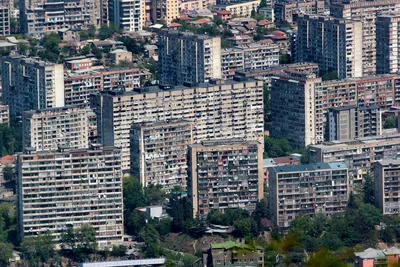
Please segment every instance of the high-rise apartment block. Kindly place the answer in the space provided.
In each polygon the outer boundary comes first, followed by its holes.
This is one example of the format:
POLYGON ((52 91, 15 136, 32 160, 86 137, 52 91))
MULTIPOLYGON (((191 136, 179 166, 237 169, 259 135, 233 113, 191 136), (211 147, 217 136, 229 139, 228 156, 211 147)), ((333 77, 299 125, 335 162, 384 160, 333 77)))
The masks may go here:
POLYGON ((376 22, 376 73, 380 74, 391 73, 396 73, 400 71, 400 14, 398 13, 395 14, 378 15, 376 22))
POLYGON ((127 32, 133 32, 140 31, 144 27, 145 19, 145 4, 144 0, 110 0, 108 8, 110 22, 112 22, 119 27, 122 31, 127 32))
POLYGON ((171 89, 165 89, 154 86, 135 90, 131 92, 117 91, 110 91, 104 94, 98 95, 93 99, 98 121, 98 129, 99 140, 103 145, 121 147, 122 167, 123 171, 130 171, 130 130, 132 124, 144 122, 157 122, 178 119, 185 119, 193 123, 193 139, 196 143, 202 140, 218 138, 243 138, 247 140, 263 140, 263 89, 262 82, 252 80, 242 81, 228 80, 226 81, 217 81, 213 84, 201 84, 195 87, 177 86, 171 89))
POLYGON ((362 36, 362 22, 340 19, 335 19, 331 17, 325 17, 310 15, 298 16, 298 30, 296 42, 296 62, 313 62, 318 63, 322 73, 331 72, 336 72, 339 78, 343 79, 353 77, 359 77, 363 76, 362 67, 363 67, 362 54, 363 41, 362 36))
POLYGON ((397 158, 400 151, 400 134, 395 134, 393 135, 376 136, 370 137, 358 138, 354 140, 344 141, 335 141, 323 144, 310 146, 310 158, 312 162, 324 162, 328 163, 333 162, 344 162, 352 172, 351 174, 353 183, 361 183, 363 173, 371 168, 373 163, 382 160, 392 160, 397 158))
POLYGON ((375 200, 376 206, 380 209, 383 214, 392 214, 399 215, 400 213, 400 160, 385 160, 374 163, 374 183, 375 187, 374 190, 375 200))
POLYGON ((294 23, 294 15, 303 14, 314 14, 323 15, 325 10, 325 5, 324 1, 318 0, 308 0, 306 1, 288 1, 276 2, 273 4, 274 10, 274 15, 276 20, 281 22, 286 21, 290 23, 294 23))
POLYGON ((180 186, 186 189, 187 173, 187 145, 193 143, 193 126, 191 122, 183 120, 174 120, 171 121, 133 124, 131 131, 131 169, 132 174, 139 178, 143 186, 147 186, 151 184, 159 184, 166 190, 171 190, 176 186, 180 186))
POLYGON ((350 3, 346 2, 340 3, 334 3, 330 5, 330 14, 335 17, 340 18, 356 20, 360 21, 362 25, 362 48, 363 75, 374 75, 376 72, 376 68, 377 64, 376 60, 377 46, 376 48, 377 33, 380 39, 381 38, 380 34, 376 31, 376 21, 379 14, 391 13, 400 14, 400 2, 397 0, 377 0, 375 1, 355 1, 350 3))
POLYGON ((38 151, 46 151, 57 150, 58 146, 65 146, 73 149, 82 148, 87 148, 89 145, 89 140, 88 136, 89 132, 88 125, 88 109, 72 107, 62 107, 60 108, 54 108, 28 111, 24 112, 22 121, 23 129, 23 143, 24 147, 31 147, 38 151))
POLYGON ((323 131, 317 130, 316 123, 316 108, 315 95, 316 87, 323 81, 314 74, 304 73, 293 71, 289 71, 284 74, 281 74, 279 78, 273 78, 271 92, 271 103, 272 125, 270 132, 271 136, 276 137, 286 137, 292 147, 303 147, 323 141, 323 131))
POLYGON ((21 116, 24 111, 64 106, 64 88, 63 65, 46 62, 38 59, 18 55, 16 56, 1 57, 2 95, 2 104, 9 105, 10 111, 10 115, 15 116, 21 116))
POLYGON ((10 12, 9 8, 5 6, 1 6, 1 3, 0 6, 0 36, 5 36, 10 35, 10 12))
POLYGON ((254 43, 241 47, 237 47, 233 48, 225 49, 221 51, 221 60, 222 74, 224 78, 232 78, 237 70, 246 71, 256 69, 265 69, 269 67, 279 65, 279 48, 278 44, 270 43, 272 44, 265 44, 254 43))
POLYGON ((108 69, 96 70, 90 69, 64 73, 65 101, 65 106, 88 107, 90 96, 104 90, 106 91, 114 89, 122 89, 126 91, 131 91, 135 88, 139 88, 141 85, 141 78, 147 76, 140 68, 117 68, 113 69, 108 69))
POLYGON ((275 101, 271 101, 272 124, 271 135, 277 137, 286 136, 293 147, 302 147, 312 144, 319 144, 329 139, 329 135, 327 127, 327 114, 329 108, 340 107, 353 106, 370 108, 374 107, 387 108, 400 104, 400 75, 381 75, 321 82, 321 79, 312 74, 300 73, 293 71, 287 71, 272 78, 271 97, 275 101))
POLYGON ((53 236, 55 242, 59 241, 61 234, 70 227, 77 228, 85 224, 91 225, 96 230, 96 239, 100 247, 110 246, 114 244, 121 244, 123 239, 123 211, 122 188, 122 177, 120 155, 120 150, 113 147, 104 147, 94 146, 89 149, 72 150, 60 147, 58 151, 37 152, 27 148, 24 154, 19 154, 17 164, 18 179, 17 183, 18 197, 17 203, 18 215, 18 230, 20 239, 29 236, 34 236, 48 232, 53 236))
POLYGON ((172 85, 191 84, 207 82, 212 78, 221 78, 221 37, 212 37, 204 35, 199 35, 187 32, 171 31, 161 31, 159 34, 158 46, 159 52, 159 62, 160 84, 165 85, 172 85))
POLYGON ((340 140, 338 141, 346 140, 350 140, 361 137, 381 135, 382 120, 381 115, 381 108, 377 106, 363 107, 345 106, 343 107, 329 108, 327 122, 328 130, 328 141, 340 140))
POLYGON ((85 30, 91 25, 98 27, 100 26, 101 18, 101 5, 99 0, 91 0, 87 1, 79 0, 63 1, 55 2, 43 0, 35 0, 33 1, 23 0, 19 2, 20 9, 21 27, 22 32, 28 34, 33 37, 41 37, 49 33, 56 33, 62 29, 68 29, 85 30))
POLYGON ((256 141, 246 141, 239 139, 225 139, 219 140, 202 141, 198 144, 189 145, 188 160, 188 195, 192 199, 194 216, 205 216, 212 210, 218 210, 222 213, 228 209, 233 208, 241 208, 254 211, 257 201, 263 198, 263 187, 264 175, 262 165, 262 145, 256 141))
POLYGON ((348 172, 347 166, 343 163, 315 163, 317 164, 299 165, 289 165, 273 167, 269 169, 269 204, 272 220, 278 227, 288 228, 290 224, 296 217, 303 216, 314 216, 318 214, 322 214, 331 215, 339 212, 343 212, 346 207, 349 193, 348 172))

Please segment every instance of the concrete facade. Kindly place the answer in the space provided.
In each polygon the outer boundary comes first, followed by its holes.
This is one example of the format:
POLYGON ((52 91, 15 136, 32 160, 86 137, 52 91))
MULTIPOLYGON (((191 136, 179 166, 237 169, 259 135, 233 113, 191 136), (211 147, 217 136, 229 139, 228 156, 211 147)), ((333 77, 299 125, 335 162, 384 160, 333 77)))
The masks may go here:
POLYGON ((378 15, 376 21, 376 73, 379 74, 392 73, 396 73, 400 71, 400 33, 400 14, 394 14, 390 15, 378 15))
POLYGON ((272 216, 273 223, 279 227, 288 228, 291 221, 300 216, 309 216, 313 217, 319 213, 327 215, 331 215, 335 213, 343 212, 346 207, 349 194, 348 169, 346 165, 342 163, 317 163, 306 165, 287 165, 270 168, 269 173, 269 205, 272 216))
POLYGON ((24 111, 64 106, 64 82, 63 75, 64 69, 62 64, 56 64, 47 62, 32 58, 16 55, 18 56, 9 56, 1 58, 2 74, 2 103, 9 106, 11 116, 21 116, 24 111))
POLYGON ((17 201, 18 219, 18 233, 20 241, 25 237, 49 232, 54 238, 54 242, 59 241, 61 234, 70 227, 77 228, 85 224, 91 225, 96 231, 96 239, 100 248, 109 247, 113 244, 122 244, 123 236, 123 214, 122 177, 120 155, 120 150, 113 147, 93 147, 89 149, 71 150, 62 147, 57 151, 36 152, 30 149, 18 155, 17 168, 18 178, 17 185, 18 197, 17 201))
POLYGON ((262 167, 262 157, 263 151, 261 143, 254 141, 246 141, 239 139, 221 139, 217 140, 204 141, 198 144, 189 145, 188 160, 188 195, 192 199, 194 216, 206 216, 212 210, 217 210, 223 213, 228 209, 233 208, 242 208, 253 212, 258 201, 263 198, 264 173, 262 167))
POLYGON ((380 210, 383 214, 387 214, 400 215, 400 203, 399 199, 400 189, 400 160, 385 160, 374 163, 374 182, 375 188, 374 193, 375 197, 375 204, 380 210))

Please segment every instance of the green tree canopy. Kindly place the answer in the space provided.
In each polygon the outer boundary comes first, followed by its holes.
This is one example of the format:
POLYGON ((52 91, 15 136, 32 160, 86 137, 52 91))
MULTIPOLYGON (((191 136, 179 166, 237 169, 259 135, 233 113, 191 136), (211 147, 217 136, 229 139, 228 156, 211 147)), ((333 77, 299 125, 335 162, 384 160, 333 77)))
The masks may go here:
POLYGON ((43 234, 36 236, 26 237, 20 246, 22 252, 24 256, 29 262, 34 263, 46 262, 51 256, 54 250, 53 237, 48 234, 43 234))

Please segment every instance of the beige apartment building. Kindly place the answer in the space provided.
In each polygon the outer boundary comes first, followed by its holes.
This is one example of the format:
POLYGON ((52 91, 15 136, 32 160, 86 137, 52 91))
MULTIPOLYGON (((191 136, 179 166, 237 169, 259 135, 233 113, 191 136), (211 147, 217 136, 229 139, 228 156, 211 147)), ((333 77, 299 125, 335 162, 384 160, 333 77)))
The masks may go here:
POLYGON ((377 48, 376 46, 377 34, 380 36, 376 29, 376 22, 378 14, 384 14, 389 13, 400 14, 400 2, 397 0, 378 0, 376 1, 356 1, 349 3, 333 3, 330 7, 330 14, 335 17, 362 21, 362 49, 363 75, 372 75, 376 74, 376 68, 377 64, 376 59, 377 48))
POLYGON ((325 5, 324 1, 318 0, 309 0, 305 1, 294 1, 276 2, 273 6, 274 16, 277 21, 286 21, 290 23, 294 23, 293 19, 294 15, 303 14, 314 14, 323 15, 325 10, 325 5))
POLYGON ((378 74, 393 73, 398 73, 400 69, 400 15, 399 13, 396 14, 388 14, 378 15, 376 21, 376 71, 378 74))
POLYGON ((168 89, 154 86, 135 90, 131 92, 113 91, 98 95, 93 99, 97 117, 99 141, 104 145, 112 145, 121 148, 122 170, 130 171, 130 132, 132 124, 144 122, 159 122, 177 119, 184 119, 193 123, 193 139, 195 143, 205 140, 217 138, 243 138, 247 140, 263 140, 263 82, 251 80, 228 80, 224 81, 216 80, 212 83, 202 84, 193 87, 179 86, 168 89))
POLYGON ((20 18, 22 31, 32 37, 40 38, 49 33, 56 33, 60 30, 66 29, 79 30, 87 30, 92 24, 96 27, 100 27, 101 19, 101 4, 100 0, 75 0, 60 2, 51 2, 43 0, 28 1, 24 0, 19 2, 20 8, 20 18))
POLYGON ((214 6, 214 10, 225 10, 230 12, 232 16, 243 17, 250 17, 253 10, 256 11, 258 10, 261 0, 252 0, 248 1, 233 1, 228 3, 222 4, 218 4, 214 6))
POLYGON ((225 49, 221 51, 221 61, 222 75, 224 79, 232 78, 235 74, 236 71, 247 71, 257 69, 265 69, 274 66, 279 65, 279 46, 276 44, 266 44, 253 43, 240 47, 225 49))
POLYGON ((269 169, 269 206, 273 223, 279 227, 287 229, 295 218, 301 216, 314 216, 318 214, 332 215, 333 214, 342 212, 346 209, 349 193, 348 167, 343 163, 314 163, 316 164, 298 165, 289 165, 273 167, 269 169))
POLYGON ((193 123, 189 121, 177 119, 163 122, 141 123, 132 125, 131 132, 131 149, 130 153, 131 157, 131 173, 140 179, 142 185, 147 186, 151 184, 162 186, 164 190, 168 191, 172 190, 176 185, 186 189, 187 179, 187 145, 193 144, 193 123))
POLYGON ((272 78, 271 93, 271 102, 272 124, 271 135, 275 137, 286 136, 293 147, 304 147, 311 144, 320 144, 326 140, 329 140, 329 134, 327 126, 328 109, 338 107, 354 106, 366 108, 376 106, 382 108, 387 108, 400 104, 400 75, 381 75, 330 81, 323 82, 313 74, 301 73, 293 71, 287 71, 272 78))
POLYGON ((1 65, 2 97, 2 104, 9 105, 10 116, 22 116, 23 111, 49 108, 60 107, 64 106, 64 76, 63 78, 64 69, 62 64, 56 64, 44 61, 34 58, 30 58, 19 55, 13 56, 5 56, 0 59, 1 65))
POLYGON ((374 192, 376 205, 384 215, 388 214, 395 215, 400 215, 400 202, 399 198, 400 194, 400 160, 395 160, 387 160, 379 161, 374 164, 374 182, 375 188, 374 192))
POLYGON ((324 73, 329 72, 336 72, 339 78, 342 79, 363 76, 363 66, 362 49, 363 45, 362 32, 362 22, 356 21, 311 15, 300 15, 297 20, 298 26, 298 31, 296 39, 296 62, 314 62, 319 64, 320 72, 324 73))
POLYGON ((91 225, 96 230, 96 239, 100 248, 110 247, 114 244, 122 244, 123 238, 123 212, 122 177, 120 155, 120 150, 113 147, 92 146, 91 148, 72 150, 61 147, 55 151, 37 152, 31 149, 27 149, 18 155, 17 168, 18 177, 17 184, 18 237, 21 241, 25 237, 34 236, 48 232, 54 237, 54 242, 58 242, 62 233, 71 227, 77 228, 85 224, 91 225))
POLYGON ((354 140, 342 141, 335 141, 317 145, 310 146, 310 158, 312 162, 324 162, 328 163, 333 162, 344 162, 352 172, 351 177, 354 184, 362 183, 362 175, 367 171, 369 171, 375 162, 383 160, 392 160, 397 159, 400 152, 400 134, 395 134, 393 135, 386 135, 358 138, 354 140))
POLYGON ((188 32, 183 32, 172 30, 160 32, 158 41, 159 61, 160 84, 169 86, 187 84, 193 84, 207 82, 212 78, 221 78, 221 38, 195 34, 188 32), (183 54, 181 51, 185 51, 183 54))
POLYGON ((0 36, 5 36, 10 35, 10 10, 8 7, 0 5, 0 36))
POLYGON ((9 127, 10 123, 10 119, 9 108, 7 105, 0 105, 0 124, 7 124, 9 127))
POLYGON ((251 211, 255 210, 256 205, 259 200, 263 198, 264 175, 262 166, 263 150, 261 143, 254 141, 245 141, 242 139, 220 139, 216 140, 203 141, 197 144, 189 145, 188 158, 188 195, 192 199, 194 216, 206 216, 212 210, 217 210, 223 213, 228 209, 235 208, 242 208, 251 211))
POLYGON ((66 146, 74 149, 81 148, 87 148, 89 145, 88 112, 86 108, 67 107, 63 107, 59 108, 54 108, 28 111, 24 112, 22 120, 23 130, 23 147, 31 147, 38 151, 48 151, 57 150, 58 146, 66 146))

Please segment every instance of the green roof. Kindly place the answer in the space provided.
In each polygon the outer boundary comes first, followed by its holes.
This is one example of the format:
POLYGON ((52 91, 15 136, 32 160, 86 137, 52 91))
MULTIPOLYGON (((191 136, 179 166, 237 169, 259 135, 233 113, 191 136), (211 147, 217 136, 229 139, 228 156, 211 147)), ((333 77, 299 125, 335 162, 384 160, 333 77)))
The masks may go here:
POLYGON ((214 249, 224 249, 226 250, 234 248, 238 248, 250 250, 254 250, 254 247, 251 246, 246 244, 238 243, 230 240, 223 243, 213 244, 211 244, 211 248, 214 249))

